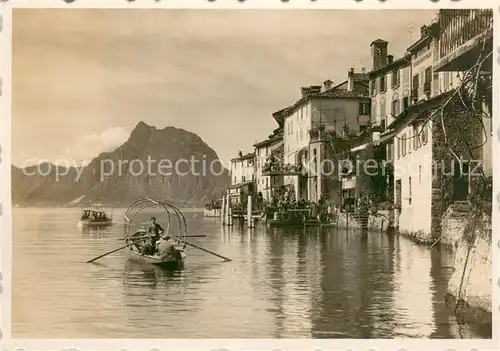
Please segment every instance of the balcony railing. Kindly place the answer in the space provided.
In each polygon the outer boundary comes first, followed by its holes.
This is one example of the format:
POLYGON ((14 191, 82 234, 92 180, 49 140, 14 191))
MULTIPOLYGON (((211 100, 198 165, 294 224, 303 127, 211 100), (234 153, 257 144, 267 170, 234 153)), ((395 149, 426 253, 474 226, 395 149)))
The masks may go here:
POLYGON ((476 9, 444 9, 439 11, 440 31, 440 56, 443 57, 451 53, 462 45, 493 27, 493 14, 492 10, 476 9))

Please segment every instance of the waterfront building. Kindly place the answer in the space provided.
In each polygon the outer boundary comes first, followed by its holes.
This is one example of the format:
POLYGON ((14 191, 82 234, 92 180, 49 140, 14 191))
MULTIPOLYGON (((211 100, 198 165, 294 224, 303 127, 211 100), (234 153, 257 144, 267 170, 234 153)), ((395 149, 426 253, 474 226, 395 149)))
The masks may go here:
POLYGON ((265 140, 258 142, 254 144, 255 162, 256 160, 255 169, 255 176, 257 191, 257 193, 261 193, 265 201, 270 201, 275 191, 283 185, 282 181, 284 177, 276 177, 271 175, 269 171, 271 166, 270 161, 272 156, 281 161, 283 153, 283 128, 279 128, 265 140), (267 175, 263 175, 265 171, 267 175))
POLYGON ((493 57, 492 53, 493 41, 493 14, 491 9, 459 10, 451 9, 444 9, 439 11, 440 34, 438 50, 439 56, 432 69, 436 72, 456 78, 456 71, 463 75, 476 64, 481 64, 480 75, 481 81, 489 87, 482 98, 482 102, 475 108, 482 116, 482 123, 486 129, 481 133, 482 155, 482 167, 486 176, 492 176, 492 136, 493 130, 492 107, 492 63, 493 57))
MULTIPOLYGON (((386 128, 394 135, 394 184, 395 222, 401 232, 421 233, 424 237, 440 236, 442 215, 451 204, 467 200, 470 189, 469 169, 472 170, 474 160, 483 159, 486 165, 491 165, 491 151, 487 146, 480 148, 491 135, 490 118, 470 114, 461 94, 457 93, 460 83, 455 70, 461 68, 457 65, 443 64, 439 70, 439 62, 443 62, 443 38, 449 30, 449 26, 443 26, 443 13, 438 21, 421 29, 421 37, 408 48, 406 57, 411 57, 412 82, 411 87, 412 104, 403 112, 386 128)), ((485 98, 485 105, 492 98, 485 98)), ((488 72, 488 65, 483 69, 488 72)))
POLYGON ((325 189, 325 175, 321 168, 328 156, 325 151, 330 143, 330 138, 322 138, 318 140, 316 136, 320 133, 325 133, 340 138, 345 138, 350 135, 357 134, 368 128, 370 121, 370 98, 358 90, 362 88, 360 81, 356 82, 354 70, 350 69, 347 81, 336 86, 328 80, 321 85, 315 85, 301 88, 301 98, 292 105, 272 114, 276 121, 283 124, 283 145, 284 149, 283 162, 280 172, 274 170, 275 176, 279 175, 283 177, 283 185, 290 189, 296 199, 303 199, 315 202, 319 200, 325 189))
POLYGON ((251 153, 243 154, 240 150, 238 157, 231 159, 231 168, 230 172, 231 180, 231 184, 228 189, 228 194, 230 197, 233 204, 245 202, 248 195, 255 195, 255 153, 251 153))

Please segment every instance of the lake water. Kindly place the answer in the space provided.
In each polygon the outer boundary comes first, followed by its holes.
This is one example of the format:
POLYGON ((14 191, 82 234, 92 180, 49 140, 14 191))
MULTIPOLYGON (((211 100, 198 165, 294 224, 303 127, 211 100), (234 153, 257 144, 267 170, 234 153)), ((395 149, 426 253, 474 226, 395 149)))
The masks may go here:
MULTIPOLYGON (((218 219, 203 218, 203 213, 186 213, 190 234, 207 234, 205 238, 190 238, 190 242, 231 258, 233 262, 223 262, 218 258, 188 246, 186 265, 182 271, 169 272, 127 261, 125 251, 120 251, 103 258, 95 264, 86 264, 87 260, 123 245, 123 210, 115 210, 116 224, 104 231, 84 232, 75 227, 81 210, 63 208, 53 209, 13 208, 13 337, 20 338, 362 338, 489 338, 492 334, 485 334, 471 326, 457 325, 452 309, 445 306, 444 297, 448 280, 452 272, 453 257, 450 253, 417 245, 402 237, 376 233, 366 234, 317 228, 286 231, 266 228, 259 223, 252 231, 235 223, 232 228, 222 227, 218 219)), ((157 219, 164 225, 166 220, 158 212, 157 219)))

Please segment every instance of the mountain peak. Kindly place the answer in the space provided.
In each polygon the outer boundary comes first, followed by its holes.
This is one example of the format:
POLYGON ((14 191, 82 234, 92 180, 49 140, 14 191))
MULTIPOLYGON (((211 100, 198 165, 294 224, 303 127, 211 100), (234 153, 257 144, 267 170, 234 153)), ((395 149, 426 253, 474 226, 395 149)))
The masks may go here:
POLYGON ((148 124, 141 120, 137 124, 134 128, 132 132, 136 131, 137 130, 148 130, 152 129, 154 130, 157 128, 154 126, 152 126, 148 124))

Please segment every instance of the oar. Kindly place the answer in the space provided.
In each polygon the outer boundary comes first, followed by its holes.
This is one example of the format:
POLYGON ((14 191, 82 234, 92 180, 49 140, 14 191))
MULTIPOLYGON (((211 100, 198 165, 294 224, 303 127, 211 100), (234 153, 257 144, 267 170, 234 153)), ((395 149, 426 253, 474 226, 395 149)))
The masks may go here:
MULTIPOLYGON (((186 235, 186 237, 192 237, 196 238, 201 237, 205 237, 208 235, 186 235)), ((150 237, 146 235, 144 236, 134 237, 134 241, 136 239, 146 238, 150 237)), ((121 238, 117 240, 122 241, 126 239, 124 238, 121 238)), ((181 238, 184 236, 180 237, 181 238)))
POLYGON ((208 250, 196 245, 192 244, 188 242, 184 241, 184 243, 188 245, 198 249, 216 256, 223 259, 224 260, 228 262, 233 260, 226 257, 222 256, 218 254, 208 250))
MULTIPOLYGON (((94 258, 93 259, 86 262, 87 263, 91 263, 101 258, 118 251, 123 249, 129 246, 130 245, 125 245, 123 246, 118 248, 104 254, 94 258)), ((128 242, 132 242, 138 240, 139 238, 137 239, 132 239, 128 242)))
POLYGON ((118 251, 123 249, 129 246, 127 245, 125 245, 121 247, 106 253, 93 259, 86 262, 87 263, 91 263, 101 258, 118 251))

